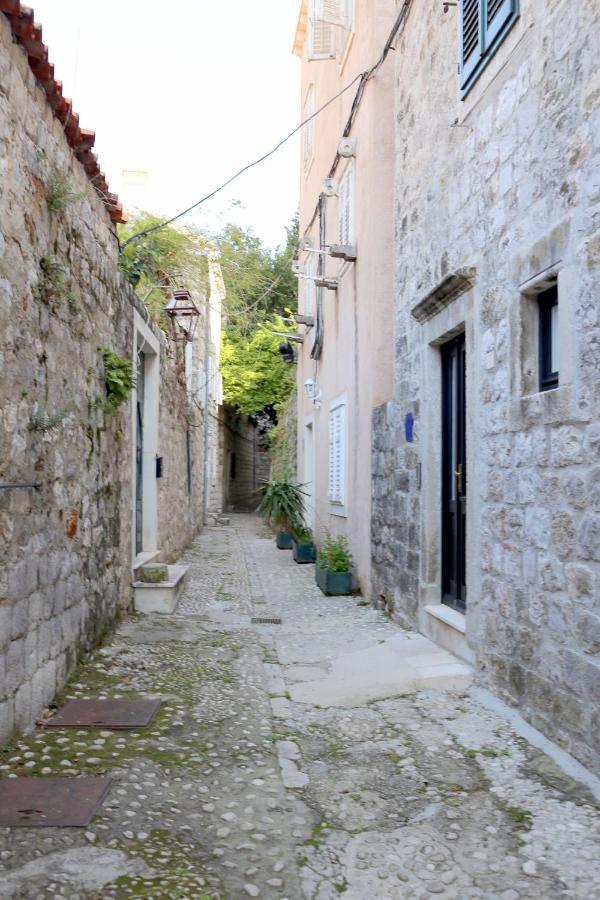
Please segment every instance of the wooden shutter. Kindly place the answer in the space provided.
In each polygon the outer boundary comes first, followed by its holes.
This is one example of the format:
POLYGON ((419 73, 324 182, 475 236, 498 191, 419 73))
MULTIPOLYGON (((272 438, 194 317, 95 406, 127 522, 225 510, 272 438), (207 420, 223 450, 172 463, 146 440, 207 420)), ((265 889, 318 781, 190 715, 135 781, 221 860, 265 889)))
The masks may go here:
POLYGON ((329 499, 333 504, 343 505, 345 501, 346 457, 346 409, 345 404, 341 404, 330 410, 329 432, 329 499))
POLYGON ((485 12, 485 28, 484 41, 485 51, 489 50, 495 40, 508 22, 515 15, 517 4, 517 0, 484 0, 485 12))
MULTIPOLYGON (((314 148, 314 120, 306 122, 303 129, 303 159, 305 168, 307 168, 312 160, 314 148)), ((305 103, 303 118, 305 121, 315 114, 314 85, 311 85, 308 90, 305 103)))
POLYGON ((354 171, 352 166, 349 166, 342 177, 339 184, 339 234, 340 244, 345 245, 354 244, 354 171))
POLYGON ((309 14, 309 31, 308 54, 309 60, 313 60, 330 59, 335 57, 335 26, 325 21, 317 15, 317 6, 318 0, 311 0, 309 14))
MULTIPOLYGON (((314 309, 315 282, 312 278, 308 278, 304 280, 305 290, 304 314, 312 317, 314 309)), ((305 274, 311 276, 316 275, 316 254, 309 254, 305 264, 305 274)))
POLYGON ((483 5, 486 0, 460 0, 460 79, 461 89, 465 86, 483 54, 483 5))
POLYGON ((330 24, 344 26, 345 3, 341 0, 315 0, 315 18, 322 21, 330 24))

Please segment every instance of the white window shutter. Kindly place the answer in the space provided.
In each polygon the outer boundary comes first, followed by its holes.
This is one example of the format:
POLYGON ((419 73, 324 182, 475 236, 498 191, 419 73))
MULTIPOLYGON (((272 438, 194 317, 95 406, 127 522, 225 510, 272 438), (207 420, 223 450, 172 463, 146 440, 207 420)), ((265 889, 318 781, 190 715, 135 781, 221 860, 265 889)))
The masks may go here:
MULTIPOLYGON (((311 277, 304 280, 305 290, 305 295, 304 314, 308 316, 313 315, 314 305, 315 283, 312 277, 311 277)), ((316 275, 316 254, 310 254, 305 264, 304 270, 307 276, 312 276, 316 275)))
POLYGON ((335 492, 335 476, 334 472, 335 464, 335 455, 336 451, 335 446, 335 410, 331 410, 329 418, 329 482, 328 493, 330 501, 334 502, 335 492))
POLYGON ((346 4, 345 0, 315 0, 315 19, 334 25, 345 26, 345 14, 346 4))
POLYGON ((339 229, 340 243, 343 245, 350 245, 354 243, 354 171, 350 165, 346 170, 340 182, 339 195, 339 229))
POLYGON ((335 27, 330 23, 317 16, 316 6, 319 0, 312 0, 310 5, 308 55, 309 60, 317 60, 330 59, 335 57, 336 42, 335 27))
POLYGON ((329 467, 329 498, 332 503, 340 505, 345 504, 346 472, 346 404, 341 404, 330 411, 330 444, 329 467))
MULTIPOLYGON (((314 149, 314 120, 307 121, 303 128, 303 153, 304 165, 307 169, 312 160, 314 149)), ((311 84, 306 97, 303 120, 307 120, 314 115, 315 109, 315 102, 314 85, 311 84)))

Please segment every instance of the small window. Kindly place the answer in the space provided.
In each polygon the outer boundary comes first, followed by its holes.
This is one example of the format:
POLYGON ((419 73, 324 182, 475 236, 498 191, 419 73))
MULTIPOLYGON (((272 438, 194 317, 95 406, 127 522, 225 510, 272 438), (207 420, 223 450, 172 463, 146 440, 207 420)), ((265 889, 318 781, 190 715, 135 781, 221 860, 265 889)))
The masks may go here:
POLYGON ((315 94, 314 85, 310 85, 306 97, 304 108, 303 119, 306 123, 303 127, 303 159, 305 171, 308 170, 313 159, 314 151, 314 119, 311 119, 315 112, 315 94))
POLYGON ((461 91, 463 98, 485 67, 519 15, 519 0, 460 0, 459 18, 460 38, 460 55, 459 66, 461 91))
POLYGON ((339 187, 339 237, 341 245, 352 245, 355 243, 354 234, 354 170, 352 165, 349 165, 340 180, 339 187))
POLYGON ((347 456, 346 449, 346 400, 343 396, 331 404, 329 418, 329 500, 334 505, 341 506, 345 505, 347 456))
POLYGON ((539 318, 539 391, 546 391, 557 387, 559 383, 559 321, 558 290, 556 285, 541 293, 538 298, 539 318))

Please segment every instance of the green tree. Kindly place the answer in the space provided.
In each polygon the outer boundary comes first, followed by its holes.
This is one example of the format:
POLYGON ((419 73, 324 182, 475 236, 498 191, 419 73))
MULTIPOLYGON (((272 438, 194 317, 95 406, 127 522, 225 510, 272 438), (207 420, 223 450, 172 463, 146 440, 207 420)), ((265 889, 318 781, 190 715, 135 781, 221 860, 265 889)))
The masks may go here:
POLYGON ((247 335, 253 331, 267 318, 274 315, 286 315, 287 310, 297 308, 297 281, 291 266, 298 239, 298 220, 296 216, 286 232, 286 241, 272 253, 262 245, 260 240, 251 229, 242 229, 239 225, 229 224, 212 239, 218 249, 227 295, 226 305, 227 327, 247 335))
MULTIPOLYGON (((178 226, 165 226, 128 244, 121 253, 120 264, 126 276, 144 302, 155 319, 164 327, 166 323, 163 313, 164 307, 172 289, 185 287, 193 291, 203 292, 207 285, 207 265, 205 253, 208 243, 207 239, 193 228, 178 226)), ((119 238, 122 245, 132 236, 160 223, 161 219, 149 213, 141 213, 119 228, 119 238)))
POLYGON ((224 330, 222 339, 221 366, 225 401, 238 408, 240 412, 250 415, 258 414, 267 408, 272 408, 276 411, 285 404, 295 385, 295 367, 283 361, 278 347, 284 339, 271 332, 284 331, 290 327, 278 315, 261 324, 249 335, 245 335, 234 329, 224 330))

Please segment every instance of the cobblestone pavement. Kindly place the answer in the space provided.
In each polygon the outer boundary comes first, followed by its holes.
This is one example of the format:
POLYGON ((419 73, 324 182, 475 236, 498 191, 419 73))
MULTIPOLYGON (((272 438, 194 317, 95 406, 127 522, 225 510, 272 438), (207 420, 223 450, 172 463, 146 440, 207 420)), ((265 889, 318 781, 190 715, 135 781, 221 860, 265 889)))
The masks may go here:
POLYGON ((129 617, 111 640, 80 667, 65 691, 65 696, 161 696, 163 707, 149 729, 134 732, 38 730, 2 752, 2 776, 113 773, 116 783, 89 829, 0 829, 0 897, 5 898, 235 898, 396 898, 406 900, 481 898, 503 900, 600 897, 597 809, 586 788, 564 775, 550 759, 521 740, 504 720, 485 710, 470 692, 427 692, 373 702, 353 709, 323 708, 289 701, 292 686, 325 674, 336 651, 374 646, 398 629, 356 597, 325 598, 313 583, 313 566, 298 567, 252 517, 235 516, 231 526, 206 529, 182 561, 191 566, 188 587, 175 616, 129 617), (282 617, 283 625, 251 625, 250 617, 282 617))

